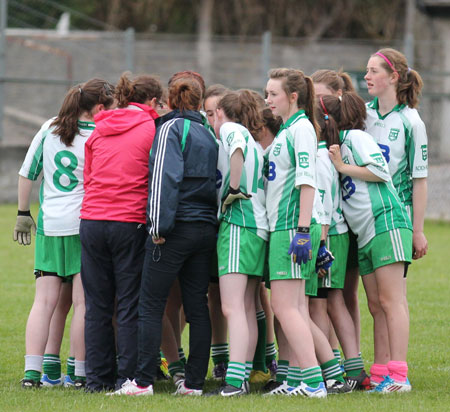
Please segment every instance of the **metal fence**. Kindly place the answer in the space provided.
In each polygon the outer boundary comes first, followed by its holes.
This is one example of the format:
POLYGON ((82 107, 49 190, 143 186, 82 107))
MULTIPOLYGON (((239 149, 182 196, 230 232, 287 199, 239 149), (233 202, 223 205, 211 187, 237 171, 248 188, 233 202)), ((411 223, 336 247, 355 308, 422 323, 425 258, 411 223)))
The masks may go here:
MULTIPOLYGON (((4 81, 5 98, 2 146, 27 146, 41 123, 57 113, 68 86, 95 77, 100 77, 115 83, 123 71, 130 70, 136 73, 150 73, 159 75, 164 83, 173 73, 182 70, 195 70, 204 74, 207 84, 221 83, 231 88, 245 87, 263 91, 267 69, 271 67, 296 67, 309 74, 320 68, 344 69, 352 75, 356 86, 363 97, 368 97, 363 79, 368 56, 383 45, 375 42, 346 39, 311 42, 307 39, 271 39, 269 35, 255 38, 213 37, 207 45, 198 42, 196 36, 166 35, 156 34, 135 36, 132 31, 118 32, 75 31, 63 36, 52 30, 8 29, 6 40, 6 75, 4 81)), ((429 68, 440 67, 437 61, 435 66, 430 65, 429 54, 417 58, 416 66, 424 78, 425 86, 419 110, 428 130, 430 161, 438 176, 450 175, 450 165, 445 150, 446 123, 445 108, 450 106, 450 72, 429 68)), ((445 211, 448 198, 429 202, 445 205, 428 214, 432 217, 450 218, 450 212, 445 211)), ((440 45, 430 44, 426 47, 430 54, 440 45)), ((389 45, 400 49, 403 45, 399 42, 389 45)), ((437 192, 431 186, 430 199, 437 192)))

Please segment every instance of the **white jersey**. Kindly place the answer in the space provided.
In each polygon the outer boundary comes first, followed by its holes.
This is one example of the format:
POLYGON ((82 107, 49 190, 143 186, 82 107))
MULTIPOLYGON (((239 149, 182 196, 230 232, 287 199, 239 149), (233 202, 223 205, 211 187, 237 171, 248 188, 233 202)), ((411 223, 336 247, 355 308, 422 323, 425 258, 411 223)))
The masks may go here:
POLYGON ((382 182, 370 182, 346 175, 341 173, 341 180, 343 196, 343 211, 347 222, 353 232, 357 235, 358 247, 362 248, 376 235, 398 228, 413 228, 404 204, 400 200, 392 182, 387 164, 377 144, 370 134, 359 130, 340 131, 341 151, 343 163, 365 167, 384 181, 382 182))
MULTIPOLYGON (((316 189, 316 165, 317 137, 313 126, 302 109, 295 114, 282 126, 271 147, 269 154, 269 159, 268 181, 266 199, 270 232, 297 228, 300 210, 300 193, 302 185, 308 185, 316 189)), ((313 207, 311 223, 319 223, 319 218, 316 208, 313 207)))
POLYGON ((221 177, 221 183, 219 191, 219 219, 248 229, 252 231, 264 240, 268 240, 268 225, 266 211, 266 203, 264 190, 263 171, 264 159, 261 151, 248 130, 243 126, 239 124, 230 122, 225 122, 220 129, 220 137, 218 167, 218 173, 221 177), (228 206, 225 213, 221 213, 221 205, 222 201, 229 189, 230 175, 230 158, 237 149, 241 149, 244 157, 244 163, 240 183, 240 190, 252 196, 249 200, 237 200, 228 206))
POLYGON ((51 119, 44 123, 34 138, 29 148, 19 174, 24 177, 31 180, 37 180, 43 170, 43 178, 41 183, 39 199, 40 205, 37 226, 37 233, 48 236, 66 236, 79 234, 80 216, 80 211, 84 193, 83 182, 84 156, 84 144, 95 128, 95 124, 90 122, 78 122, 80 134, 76 135, 71 146, 67 146, 61 142, 60 137, 53 134, 54 128, 49 126, 55 119, 51 119))
POLYGON ((340 188, 339 175, 329 157, 326 144, 323 140, 318 146, 317 161, 316 165, 317 169, 317 186, 323 208, 323 214, 320 218, 322 224, 329 225, 328 235, 333 235, 345 233, 349 231, 342 212, 342 196, 340 188))
POLYGON ((388 164, 393 183, 402 201, 408 206, 412 204, 412 178, 423 178, 427 177, 428 169, 428 157, 426 128, 417 111, 405 105, 396 105, 391 112, 383 116, 378 113, 378 100, 376 97, 373 101, 367 104, 367 108, 366 131, 373 136, 380 147, 383 154, 388 164))

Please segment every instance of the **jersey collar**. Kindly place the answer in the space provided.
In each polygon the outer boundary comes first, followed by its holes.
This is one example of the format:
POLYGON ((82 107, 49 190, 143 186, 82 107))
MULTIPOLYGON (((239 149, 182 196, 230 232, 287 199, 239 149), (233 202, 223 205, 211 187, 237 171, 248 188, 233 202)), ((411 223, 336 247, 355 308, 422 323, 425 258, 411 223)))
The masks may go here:
POLYGON ((368 107, 373 109, 375 110, 377 114, 379 119, 384 120, 387 116, 393 112, 398 112, 407 106, 404 104, 399 104, 395 105, 393 109, 389 112, 382 116, 379 112, 379 104, 378 97, 375 97, 373 101, 369 103, 368 107))
POLYGON ((297 122, 300 118, 304 118, 308 119, 308 116, 306 116, 305 112, 303 109, 298 111, 289 118, 286 122, 287 123, 282 124, 278 133, 277 132, 277 136, 283 131, 281 130, 287 129, 292 125, 297 122))
POLYGON ((339 134, 340 142, 342 143, 344 142, 346 138, 348 133, 349 133, 349 130, 342 130, 338 132, 340 133, 339 134))
POLYGON ((78 120, 78 125, 79 129, 90 130, 94 130, 95 128, 95 124, 94 122, 90 122, 82 121, 78 120))
POLYGON ((318 149, 322 149, 325 148, 326 150, 327 146, 327 145, 325 141, 320 141, 318 144, 318 149))

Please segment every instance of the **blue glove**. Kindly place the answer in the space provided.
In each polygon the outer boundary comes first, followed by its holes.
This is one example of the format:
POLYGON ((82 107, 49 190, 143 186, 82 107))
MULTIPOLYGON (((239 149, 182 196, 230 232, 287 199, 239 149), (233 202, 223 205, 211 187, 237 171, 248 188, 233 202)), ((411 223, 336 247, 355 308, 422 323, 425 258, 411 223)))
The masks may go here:
POLYGON ((293 261, 300 265, 300 264, 305 263, 312 258, 311 241, 309 233, 301 233, 297 232, 291 242, 288 253, 292 256, 293 261))
POLYGON ((326 247, 323 243, 321 245, 319 249, 316 261, 316 272, 318 272, 320 268, 321 269, 327 270, 331 267, 334 260, 334 256, 332 254, 326 247))

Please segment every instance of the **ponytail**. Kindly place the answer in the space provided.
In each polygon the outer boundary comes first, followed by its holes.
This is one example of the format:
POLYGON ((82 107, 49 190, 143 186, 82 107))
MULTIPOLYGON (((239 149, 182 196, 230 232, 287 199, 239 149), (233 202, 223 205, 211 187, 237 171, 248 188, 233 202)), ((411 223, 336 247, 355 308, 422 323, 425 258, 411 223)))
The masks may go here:
POLYGON ((129 80, 130 72, 124 72, 117 83, 115 96, 118 102, 118 107, 123 108, 128 106, 132 102, 143 104, 149 100, 155 98, 159 101, 163 94, 163 89, 161 84, 156 77, 148 75, 142 75, 137 77, 133 80, 129 80))
POLYGON ((339 131, 344 130, 359 129, 363 129, 366 116, 366 108, 363 99, 357 94, 353 92, 346 92, 340 98, 332 95, 327 95, 320 98, 316 107, 316 112, 318 116, 318 121, 321 128, 321 139, 326 141, 328 147, 334 144, 340 144, 339 137, 339 131))
POLYGON ((352 92, 343 93, 340 103, 341 112, 339 126, 339 130, 361 129, 361 131, 364 127, 366 116, 366 107, 364 102, 362 98, 357 94, 352 92))
POLYGON ((334 144, 340 144, 338 123, 334 116, 339 117, 340 113, 339 106, 340 100, 331 95, 327 95, 320 98, 317 105, 315 107, 317 116, 317 121, 320 128, 320 141, 325 141, 328 148, 334 144))
POLYGON ((258 99, 256 92, 246 89, 242 89, 236 92, 234 91, 226 93, 218 103, 217 107, 223 110, 227 118, 236 123, 243 125, 251 134, 255 141, 259 141, 264 124, 261 111, 262 107, 261 102, 262 98, 258 99))
POLYGON ((172 109, 177 109, 181 111, 191 110, 192 111, 198 111, 201 106, 203 93, 198 81, 194 79, 185 77, 181 77, 172 81, 169 86, 169 107, 172 109))
POLYGON ((315 96, 314 85, 312 80, 310 76, 305 76, 305 78, 307 89, 307 93, 306 97, 304 110, 314 128, 317 138, 320 134, 320 128, 316 119, 315 108, 315 96))
POLYGON ((65 96, 63 103, 56 119, 51 123, 51 127, 55 127, 54 133, 60 137, 61 142, 67 146, 71 146, 75 137, 79 132, 78 121, 83 112, 90 113, 97 104, 103 104, 107 109, 114 103, 114 86, 101 79, 91 79, 85 83, 72 87, 65 96))

